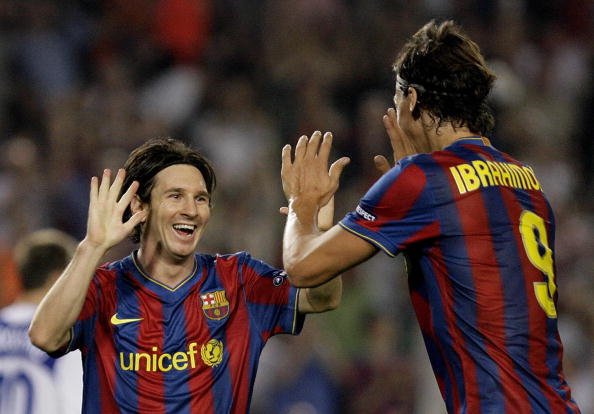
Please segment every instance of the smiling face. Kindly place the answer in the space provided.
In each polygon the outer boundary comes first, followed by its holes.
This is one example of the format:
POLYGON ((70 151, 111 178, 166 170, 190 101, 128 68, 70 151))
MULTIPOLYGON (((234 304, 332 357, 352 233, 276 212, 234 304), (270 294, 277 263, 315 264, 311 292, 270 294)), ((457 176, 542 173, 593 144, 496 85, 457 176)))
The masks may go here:
POLYGON ((163 169, 156 175, 149 202, 145 203, 138 202, 134 209, 139 208, 148 209, 148 217, 143 229, 141 243, 141 249, 156 255, 168 261, 181 262, 192 257, 197 247, 210 216, 210 198, 205 181, 202 174, 196 167, 186 164, 176 164, 163 169))

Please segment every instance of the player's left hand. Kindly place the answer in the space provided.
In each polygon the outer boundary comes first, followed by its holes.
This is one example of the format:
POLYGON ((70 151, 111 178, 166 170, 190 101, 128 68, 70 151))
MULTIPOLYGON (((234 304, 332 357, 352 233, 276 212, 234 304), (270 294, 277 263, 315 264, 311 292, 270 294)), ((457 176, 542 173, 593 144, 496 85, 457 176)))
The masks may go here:
POLYGON ((322 140, 322 133, 316 130, 309 140, 306 135, 300 138, 295 148, 293 161, 292 157, 292 149, 290 145, 286 145, 282 151, 282 164, 281 173, 283 188, 287 200, 291 203, 298 200, 306 204, 314 206, 318 209, 328 204, 338 188, 340 176, 344 168, 351 160, 347 157, 343 157, 334 162, 328 170, 328 163, 333 138, 330 132, 325 133, 322 140))
POLYGON ((387 173, 392 167, 386 157, 382 155, 376 155, 373 160, 376 168, 382 175, 387 173))

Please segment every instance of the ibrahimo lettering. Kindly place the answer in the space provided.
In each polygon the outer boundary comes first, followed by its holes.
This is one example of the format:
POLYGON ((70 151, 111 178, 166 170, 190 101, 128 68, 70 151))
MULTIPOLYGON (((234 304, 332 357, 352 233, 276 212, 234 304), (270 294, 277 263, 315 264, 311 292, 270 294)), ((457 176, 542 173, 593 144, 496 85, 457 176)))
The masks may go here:
POLYGON ((537 179, 533 170, 527 166, 521 166, 511 163, 497 162, 476 160, 471 163, 460 164, 449 168, 460 194, 476 190, 481 187, 498 186, 502 186, 528 190, 541 190, 541 186, 537 179))

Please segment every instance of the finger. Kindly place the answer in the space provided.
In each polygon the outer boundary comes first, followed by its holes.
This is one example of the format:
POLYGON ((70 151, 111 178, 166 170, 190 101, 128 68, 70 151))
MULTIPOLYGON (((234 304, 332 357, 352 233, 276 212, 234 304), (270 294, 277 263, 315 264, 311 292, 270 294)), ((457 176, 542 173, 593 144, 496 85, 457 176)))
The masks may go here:
POLYGON ((329 173, 331 179, 337 186, 339 181, 340 176, 346 165, 350 162, 350 158, 346 157, 342 157, 336 161, 330 166, 329 173))
POLYGON ((384 115, 383 120, 384 126, 389 135, 393 139, 399 139, 400 131, 397 120, 396 111, 392 108, 388 108, 386 115, 384 115))
POLYGON ((311 159, 315 158, 318 152, 318 149, 320 145, 322 135, 320 131, 315 131, 312 135, 307 146, 305 157, 311 159))
POLYGON ((101 198, 105 197, 108 192, 110 184, 111 169, 105 169, 103 173, 103 174, 99 188, 98 194, 99 198, 101 198))
POLYGON ((110 200, 114 202, 116 202, 123 184, 125 176, 125 170, 123 169, 119 169, 115 178, 110 188, 110 200))
POLYGON ((294 161, 296 162, 304 157, 306 151, 308 140, 307 136, 303 135, 304 136, 301 136, 295 148, 295 156, 294 161))
POLYGON ((284 215, 288 215, 289 210, 288 207, 280 207, 279 211, 280 213, 280 214, 284 215))
POLYGON ((95 176, 91 177, 90 193, 89 197, 90 201, 90 205, 94 205, 96 202, 98 195, 98 186, 99 186, 98 182, 98 178, 95 176))
POLYGON ((282 168, 287 168, 291 166, 292 166, 291 155, 292 146, 288 144, 283 147, 282 152, 282 168))
POLYGON ((327 163, 327 162, 329 158, 332 146, 333 138, 333 136, 331 132, 326 132, 323 137, 323 139, 320 146, 318 157, 323 161, 327 163))
POLYGON ((122 213, 130 204, 139 187, 139 183, 136 181, 134 181, 120 199, 117 204, 119 209, 122 213))
POLYGON ((391 165, 385 157, 381 155, 376 155, 373 160, 376 168, 382 175, 386 173, 391 169, 391 165))
POLYGON ((123 224, 124 227, 128 233, 128 234, 132 232, 135 227, 145 221, 147 217, 148 213, 147 211, 143 210, 139 211, 138 211, 131 216, 130 219, 123 224))

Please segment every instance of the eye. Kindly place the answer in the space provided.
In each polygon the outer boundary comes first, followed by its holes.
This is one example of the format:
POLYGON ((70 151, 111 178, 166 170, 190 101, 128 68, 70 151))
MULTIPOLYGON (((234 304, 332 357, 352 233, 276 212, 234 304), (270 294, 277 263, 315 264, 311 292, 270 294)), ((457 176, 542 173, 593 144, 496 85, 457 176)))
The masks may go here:
POLYGON ((199 203, 208 203, 209 201, 209 197, 205 195, 201 195, 196 197, 196 201, 199 203))
POLYGON ((181 198, 181 194, 179 193, 171 193, 169 196, 169 198, 176 199, 176 200, 181 198))

